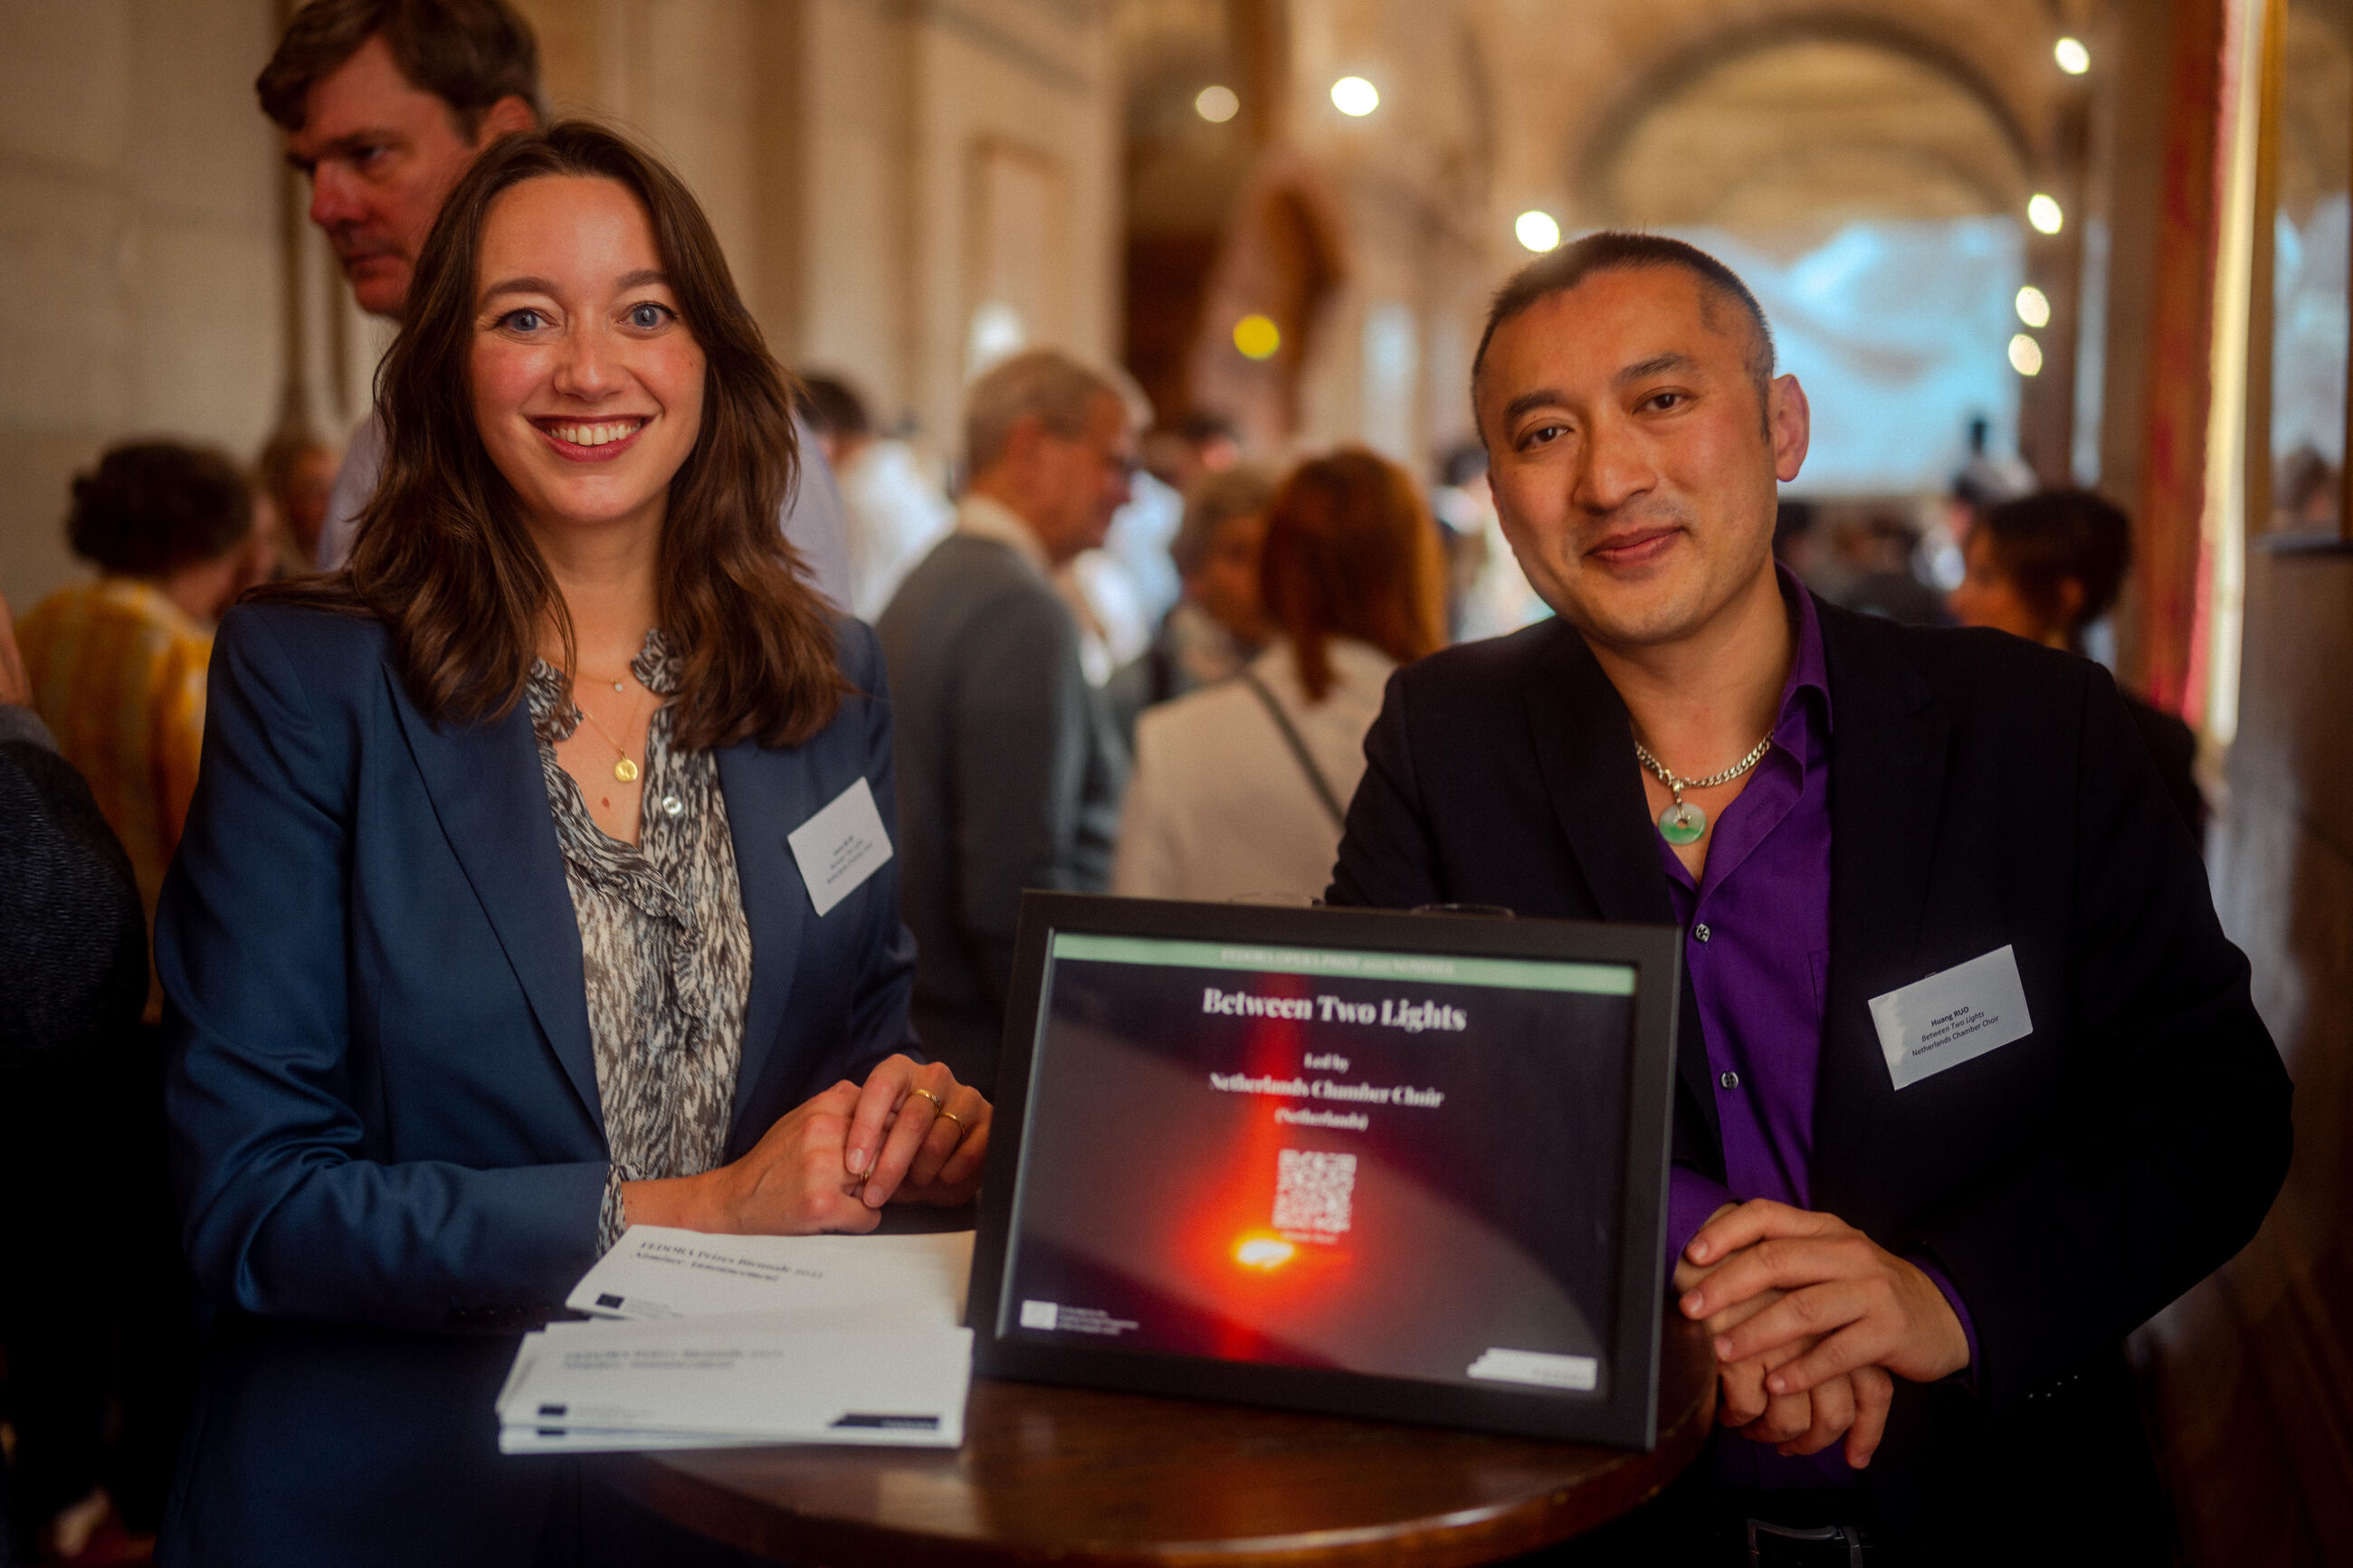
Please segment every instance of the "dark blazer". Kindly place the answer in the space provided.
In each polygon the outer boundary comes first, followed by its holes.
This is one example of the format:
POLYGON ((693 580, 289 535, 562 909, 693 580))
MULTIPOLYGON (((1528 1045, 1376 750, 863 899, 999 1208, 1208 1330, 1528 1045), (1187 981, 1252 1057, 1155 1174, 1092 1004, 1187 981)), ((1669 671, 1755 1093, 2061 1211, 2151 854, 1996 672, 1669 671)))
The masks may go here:
POLYGON ((2151 756, 2166 792, 2196 840, 2202 845, 2210 812, 2194 773, 2197 747, 2196 735, 2180 718, 2158 708, 2128 691, 2120 690, 2127 713, 2151 756))
POLYGON ((910 574, 878 622, 899 710, 896 730, 906 917, 920 944, 913 1016, 928 1047, 965 1082, 992 1092, 1023 889, 1101 892, 1107 886, 1125 763, 1099 697, 1082 673, 1079 625, 1050 581, 1006 543, 962 533, 946 537, 910 574))
MULTIPOLYGON (((158 956, 174 1052, 168 1093, 186 1244, 197 1279, 219 1314, 161 1554, 170 1563, 508 1564, 531 1562, 551 1493, 578 1461, 499 1457, 492 1404, 522 1328, 548 1314, 592 1261, 609 1162, 585 1002, 582 951, 526 706, 476 726, 435 727, 411 703, 374 621, 300 608, 242 606, 225 618, 215 647, 202 776, 158 916, 158 956)), ((864 775, 888 824, 892 802, 890 704, 872 633, 838 622, 842 670, 855 689, 826 731, 791 750, 737 744, 717 753, 754 957, 728 1158, 810 1094, 905 1047, 913 943, 900 921, 894 862, 818 919, 786 837, 864 775)))
MULTIPOLYGON (((2250 1237, 2282 1182, 2289 1155, 2289 1082, 2249 995, 2247 962, 2221 932, 2199 857, 2105 670, 1993 631, 1907 629, 1818 602, 1831 695, 1832 932, 1813 1155, 1813 1201, 1894 1250, 1926 1249, 1944 1267, 1970 1311, 1980 1351, 1968 1384, 1899 1385, 1889 1436, 1863 1481, 1886 1516, 1947 1543, 2058 1506, 2091 1521, 2151 1480, 2118 1351, 2125 1335, 2224 1261, 2250 1237), (2035 1033, 1896 1092, 1867 1009, 1868 999, 2007 944, 2013 945, 2035 1033)), ((1666 922, 1674 919, 1622 702, 1577 634, 1555 621, 1427 658, 1393 677, 1339 853, 1331 901, 1397 908, 1442 901, 1501 904, 1527 916, 1666 922)), ((1681 1014, 1673 1158, 1721 1180, 1724 1166, 1713 1087, 1688 986, 1681 1014)))

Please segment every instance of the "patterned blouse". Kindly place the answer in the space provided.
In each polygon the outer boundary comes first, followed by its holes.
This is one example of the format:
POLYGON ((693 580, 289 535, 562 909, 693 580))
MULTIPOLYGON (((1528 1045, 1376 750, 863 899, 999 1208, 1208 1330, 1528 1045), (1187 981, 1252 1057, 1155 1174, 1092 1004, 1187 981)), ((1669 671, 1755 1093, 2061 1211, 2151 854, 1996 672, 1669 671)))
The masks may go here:
MULTIPOLYGON (((528 701, 582 944, 587 1012, 611 1163, 600 1221, 599 1250, 609 1248, 623 1230, 621 1182, 694 1175, 721 1164, 733 1109, 751 972, 751 948, 724 802, 712 753, 675 750, 670 742, 672 706, 658 706, 648 726, 638 846, 617 842, 596 826, 576 783, 557 760, 554 748, 582 722, 578 708, 565 702, 561 675, 536 660, 528 682, 528 701)), ((638 679, 662 698, 677 691, 680 665, 655 630, 630 667, 638 679)))

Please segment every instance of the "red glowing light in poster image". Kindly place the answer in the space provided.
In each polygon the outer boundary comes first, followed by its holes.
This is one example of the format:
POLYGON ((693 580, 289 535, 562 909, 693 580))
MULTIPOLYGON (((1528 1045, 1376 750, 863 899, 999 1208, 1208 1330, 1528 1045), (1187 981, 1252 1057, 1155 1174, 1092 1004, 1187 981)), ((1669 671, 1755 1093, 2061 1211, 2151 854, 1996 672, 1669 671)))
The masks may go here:
MULTIPOLYGON (((1315 1139, 1316 1130, 1277 1123, 1275 1110, 1300 1103, 1283 1097, 1247 1096, 1242 1129, 1214 1172, 1209 1173, 1181 1247, 1194 1278, 1220 1307, 1215 1355, 1284 1363, 1301 1360, 1295 1344, 1283 1342, 1283 1320, 1346 1289, 1356 1271, 1345 1240, 1331 1245, 1276 1232, 1271 1225, 1280 1151, 1315 1139)), ((1250 1077, 1304 1077, 1305 1029, 1297 1019, 1256 1018, 1247 1024, 1239 1070, 1250 1077)), ((1312 994, 1306 976, 1264 976, 1265 994, 1300 997, 1312 994)))

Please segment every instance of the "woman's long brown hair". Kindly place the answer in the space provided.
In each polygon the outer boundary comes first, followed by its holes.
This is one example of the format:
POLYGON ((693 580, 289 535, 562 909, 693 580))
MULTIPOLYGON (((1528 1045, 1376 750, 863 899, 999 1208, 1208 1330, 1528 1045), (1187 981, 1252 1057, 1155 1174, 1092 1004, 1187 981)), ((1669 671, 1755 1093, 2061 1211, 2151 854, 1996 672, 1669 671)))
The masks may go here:
POLYGON ((1366 641, 1401 664, 1426 656, 1443 645, 1442 566, 1436 527, 1408 474, 1368 450, 1352 447, 1303 464, 1282 483, 1270 505, 1261 565, 1261 588, 1269 611, 1289 639, 1310 702, 1321 702, 1333 682, 1328 640, 1341 636, 1366 641))
POLYGON ((672 728, 678 745, 698 750, 753 740, 768 746, 799 744, 827 725, 849 687, 839 668, 828 612, 797 573, 797 558, 778 533, 778 516, 799 468, 788 380, 737 294, 718 240, 695 200, 673 173, 611 131, 571 121, 494 142, 447 199, 412 274, 406 323, 379 371, 377 400, 388 443, 382 484, 360 519, 349 569, 330 578, 275 585, 255 596, 366 613, 386 625, 410 699, 435 722, 500 719, 522 699, 545 621, 559 630, 567 680, 577 662, 574 630, 565 604, 476 426, 470 377, 481 234, 498 196, 520 183, 550 175, 611 179, 633 193, 649 216, 668 282, 706 363, 702 422, 692 449, 670 483, 659 556, 658 616, 683 670, 672 728))

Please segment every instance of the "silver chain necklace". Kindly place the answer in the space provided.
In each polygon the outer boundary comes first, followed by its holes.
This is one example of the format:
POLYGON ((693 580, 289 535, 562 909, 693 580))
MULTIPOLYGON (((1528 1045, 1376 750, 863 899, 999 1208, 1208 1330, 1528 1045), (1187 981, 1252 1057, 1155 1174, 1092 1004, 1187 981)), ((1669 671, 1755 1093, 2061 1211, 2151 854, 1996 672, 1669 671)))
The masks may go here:
POLYGON ((1771 748, 1772 737, 1769 731, 1749 753, 1729 768, 1705 778, 1680 779, 1637 741, 1634 747, 1639 760, 1673 794, 1673 804, 1658 816, 1657 825, 1661 835, 1669 844, 1679 847, 1695 842, 1706 830, 1708 820, 1704 810, 1683 800, 1684 789, 1713 787, 1732 782, 1754 767, 1771 748))

